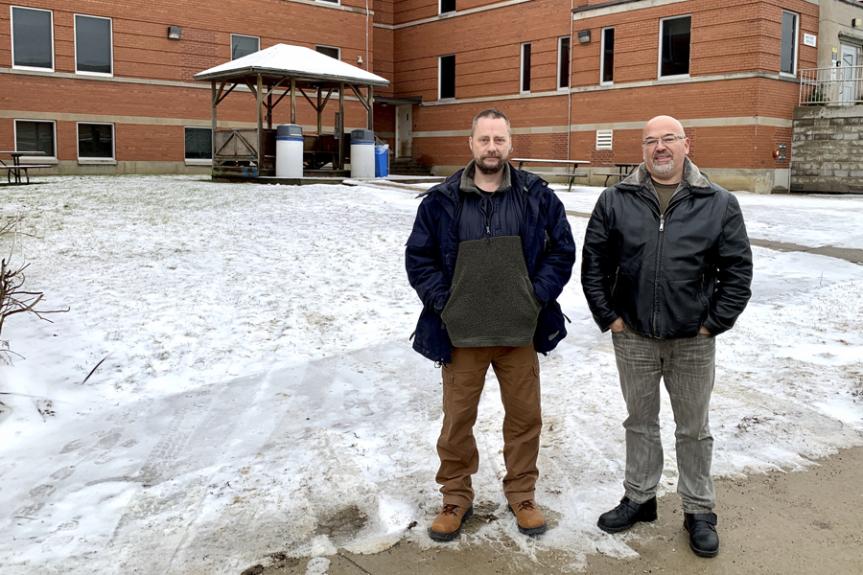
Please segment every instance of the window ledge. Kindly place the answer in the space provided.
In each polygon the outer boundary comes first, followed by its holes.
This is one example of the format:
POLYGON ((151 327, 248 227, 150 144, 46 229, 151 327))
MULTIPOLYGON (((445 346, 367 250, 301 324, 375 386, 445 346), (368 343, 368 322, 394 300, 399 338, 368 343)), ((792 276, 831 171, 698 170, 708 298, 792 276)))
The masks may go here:
POLYGON ((57 157, 33 156, 21 156, 20 161, 21 165, 34 164, 46 164, 55 165, 59 163, 57 157))
POLYGON ((78 165, 116 165, 117 163, 115 159, 111 158, 107 158, 103 159, 99 158, 78 158, 78 165))
POLYGON ((208 159, 185 159, 185 165, 190 166, 212 166, 212 160, 208 159))

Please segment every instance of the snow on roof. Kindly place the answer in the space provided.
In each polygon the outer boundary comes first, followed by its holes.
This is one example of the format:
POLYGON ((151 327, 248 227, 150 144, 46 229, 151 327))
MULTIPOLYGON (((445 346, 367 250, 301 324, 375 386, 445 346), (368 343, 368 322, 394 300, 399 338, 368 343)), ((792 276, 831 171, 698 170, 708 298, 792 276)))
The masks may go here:
POLYGON ((390 82, 382 77, 308 48, 294 45, 278 44, 195 74, 195 79, 204 80, 241 76, 245 73, 253 74, 260 73, 267 75, 285 76, 316 80, 316 79, 357 84, 386 86, 390 82))

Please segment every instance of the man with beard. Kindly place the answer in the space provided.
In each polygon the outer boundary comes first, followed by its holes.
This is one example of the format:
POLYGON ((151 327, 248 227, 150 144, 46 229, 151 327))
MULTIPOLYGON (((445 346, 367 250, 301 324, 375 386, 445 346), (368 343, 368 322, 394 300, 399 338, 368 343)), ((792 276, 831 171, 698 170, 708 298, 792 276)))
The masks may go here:
POLYGON ((492 109, 481 111, 474 119, 469 144, 473 157, 466 167, 425 193, 406 247, 406 274, 423 304, 412 347, 442 367, 444 421, 437 444, 440 463, 436 478, 443 496, 443 507, 428 530, 432 539, 445 542, 458 537, 463 523, 471 516, 474 494, 470 477, 478 470, 479 456, 472 432, 488 367, 495 369, 505 413, 503 428, 505 468, 503 490, 520 532, 534 536, 546 531, 546 522, 534 499, 541 424, 539 366, 537 352, 549 353, 566 334, 563 316, 556 300, 570 277, 575 258, 575 246, 562 203, 544 181, 533 174, 513 168, 507 161, 512 149, 510 123, 502 112, 492 109))
POLYGON ((664 467, 659 425, 660 379, 664 380, 674 414, 679 493, 683 503, 685 529, 689 532, 690 548, 701 557, 714 557, 719 550, 711 465, 713 440, 709 428, 708 407, 714 383, 715 337, 731 328, 749 300, 752 271, 751 250, 738 200, 730 192, 710 182, 688 158, 689 141, 680 122, 670 116, 659 116, 648 121, 643 131, 643 162, 631 176, 601 193, 588 224, 583 250, 582 286, 594 319, 603 331, 611 330, 620 382, 629 417, 624 421, 626 447, 625 494, 619 505, 599 517, 598 526, 609 534, 624 531, 637 522, 656 520, 656 490, 664 467))

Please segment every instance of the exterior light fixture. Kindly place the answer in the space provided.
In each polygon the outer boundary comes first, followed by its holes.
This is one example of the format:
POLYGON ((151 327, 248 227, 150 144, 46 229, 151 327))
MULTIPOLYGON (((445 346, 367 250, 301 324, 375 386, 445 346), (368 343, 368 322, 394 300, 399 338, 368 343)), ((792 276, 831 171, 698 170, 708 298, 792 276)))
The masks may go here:
POLYGON ((579 44, 586 44, 590 43, 591 39, 591 33, 590 29, 584 29, 586 30, 581 30, 577 32, 577 36, 579 44))
POLYGON ((182 36, 182 28, 179 26, 169 26, 167 32, 167 38, 173 40, 180 40, 182 36))

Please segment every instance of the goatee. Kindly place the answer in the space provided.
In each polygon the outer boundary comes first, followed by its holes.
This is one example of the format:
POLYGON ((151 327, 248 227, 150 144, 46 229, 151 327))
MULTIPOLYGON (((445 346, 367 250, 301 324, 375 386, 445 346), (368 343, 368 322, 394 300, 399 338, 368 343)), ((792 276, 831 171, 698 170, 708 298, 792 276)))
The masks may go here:
POLYGON ((497 165, 491 166, 486 166, 481 160, 475 163, 477 169, 481 172, 486 175, 492 175, 499 172, 504 168, 505 162, 499 158, 495 157, 498 161, 497 165))

